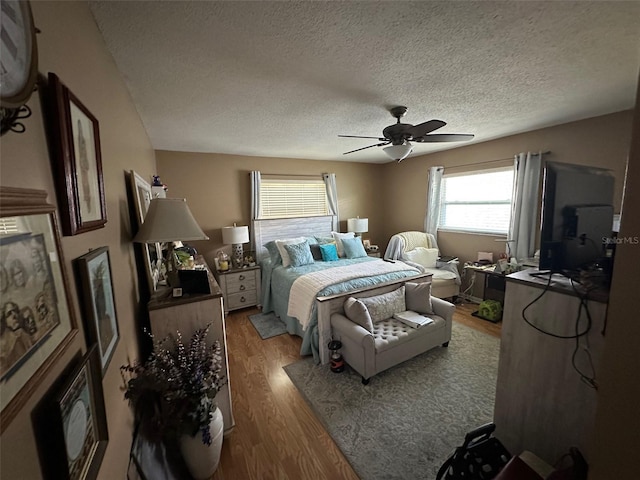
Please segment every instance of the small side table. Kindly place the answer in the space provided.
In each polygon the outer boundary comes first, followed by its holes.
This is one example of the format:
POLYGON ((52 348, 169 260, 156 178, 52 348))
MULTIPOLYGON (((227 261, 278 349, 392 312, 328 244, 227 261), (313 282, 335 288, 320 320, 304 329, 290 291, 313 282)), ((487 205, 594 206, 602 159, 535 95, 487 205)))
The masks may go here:
POLYGON ((377 252, 367 252, 367 255, 370 257, 381 258, 381 254, 378 250, 377 252))
POLYGON ((231 269, 227 271, 216 271, 215 275, 223 294, 224 300, 224 311, 226 316, 231 311, 253 306, 260 306, 261 294, 261 269, 259 265, 236 269, 231 269))

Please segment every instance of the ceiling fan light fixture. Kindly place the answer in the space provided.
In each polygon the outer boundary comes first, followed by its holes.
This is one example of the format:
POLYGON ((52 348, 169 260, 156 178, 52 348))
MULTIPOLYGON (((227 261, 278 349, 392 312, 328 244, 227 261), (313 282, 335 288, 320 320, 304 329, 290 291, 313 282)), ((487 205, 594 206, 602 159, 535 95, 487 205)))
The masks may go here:
POLYGON ((383 151, 392 159, 397 161, 398 163, 407 157, 412 151, 413 147, 411 143, 408 141, 400 145, 393 145, 383 148, 383 151))

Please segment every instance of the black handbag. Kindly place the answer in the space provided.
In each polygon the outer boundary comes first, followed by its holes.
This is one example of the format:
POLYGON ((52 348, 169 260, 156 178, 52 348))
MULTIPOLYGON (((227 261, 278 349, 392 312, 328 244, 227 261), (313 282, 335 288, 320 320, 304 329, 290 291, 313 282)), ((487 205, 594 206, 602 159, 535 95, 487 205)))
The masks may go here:
POLYGON ((456 448, 452 455, 446 460, 437 473, 436 480, 488 480, 493 479, 511 458, 511 455, 501 442, 492 435, 495 430, 495 424, 488 423, 466 434, 463 445, 456 448))

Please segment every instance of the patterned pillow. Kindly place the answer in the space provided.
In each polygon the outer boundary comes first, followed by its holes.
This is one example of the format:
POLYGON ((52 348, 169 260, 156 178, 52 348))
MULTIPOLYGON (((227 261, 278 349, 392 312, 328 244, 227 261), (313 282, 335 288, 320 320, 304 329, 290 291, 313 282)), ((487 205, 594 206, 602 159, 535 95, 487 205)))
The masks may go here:
POLYGON ((376 323, 390 318, 396 313, 402 312, 407 310, 405 300, 405 287, 403 286, 391 292, 376 296, 359 298, 360 301, 366 306, 373 323, 376 323))
POLYGON ((427 282, 419 283, 407 282, 405 285, 405 291, 406 305, 407 309, 418 313, 429 314, 434 314, 431 297, 431 283, 425 283, 427 282))
POLYGON ((355 237, 353 238, 346 238, 342 240, 342 244, 347 258, 355 258, 366 257, 367 253, 364 248, 362 241, 360 237, 355 237))
POLYGON ((353 322, 361 326, 371 333, 373 333, 373 325, 371 317, 365 305, 360 300, 350 296, 344 303, 343 308, 347 317, 353 322))
POLYGON ((315 240, 316 239, 318 244, 324 244, 331 243, 335 243, 333 236, 315 236, 315 240))
POLYGON ((304 242, 295 244, 285 244, 284 246, 290 258, 290 266, 296 267, 304 265, 313 264, 314 260, 310 250, 308 242, 305 240, 304 242))
POLYGON ((321 244, 319 245, 321 252, 323 262, 324 261, 335 261, 339 260, 337 252, 336 244, 332 243, 327 244, 321 244))
POLYGON ((274 240, 282 259, 282 263, 284 267, 290 266, 291 262, 289 255, 283 245, 290 244, 294 244, 301 243, 306 241, 304 237, 297 237, 293 238, 278 240, 274 240))

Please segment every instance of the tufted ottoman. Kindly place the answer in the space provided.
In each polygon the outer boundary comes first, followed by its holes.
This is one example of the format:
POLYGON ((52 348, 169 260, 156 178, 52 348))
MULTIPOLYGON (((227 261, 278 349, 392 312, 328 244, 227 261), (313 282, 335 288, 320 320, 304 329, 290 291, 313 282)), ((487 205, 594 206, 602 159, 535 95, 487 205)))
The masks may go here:
POLYGON ((435 322, 416 329, 408 326, 397 320, 390 318, 374 323, 372 333, 340 313, 332 313, 331 320, 333 338, 342 341, 341 352, 346 362, 362 376, 363 383, 367 384, 372 376, 400 363, 440 345, 446 347, 451 337, 451 324, 455 305, 432 296, 431 300, 435 314, 430 316, 435 322))

